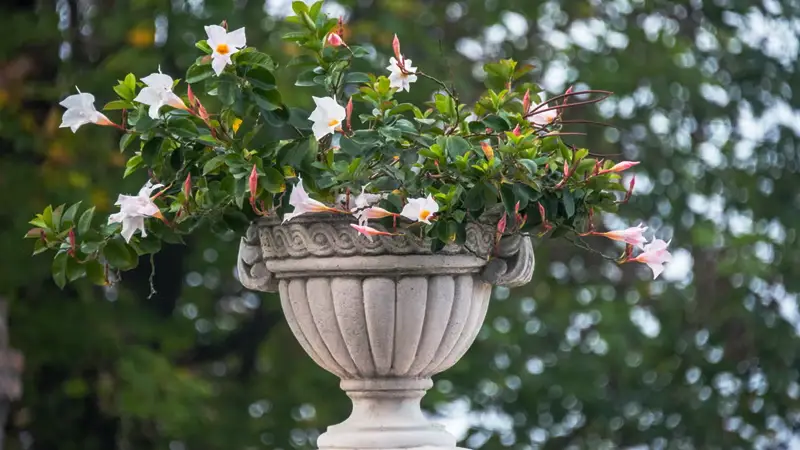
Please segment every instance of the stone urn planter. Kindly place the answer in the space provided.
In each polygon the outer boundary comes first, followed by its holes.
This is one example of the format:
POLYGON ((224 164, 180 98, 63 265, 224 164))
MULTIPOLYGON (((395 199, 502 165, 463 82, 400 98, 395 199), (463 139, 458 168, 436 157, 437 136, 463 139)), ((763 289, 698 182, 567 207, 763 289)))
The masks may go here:
POLYGON ((299 343, 317 364, 341 379, 341 387, 353 401, 352 414, 343 423, 329 427, 318 439, 318 448, 326 450, 456 449, 456 439, 440 426, 427 421, 420 408, 420 400, 432 385, 431 377, 451 367, 463 356, 478 334, 487 311, 492 285, 517 286, 530 282, 534 263, 530 237, 504 237, 496 250, 492 225, 471 224, 467 230, 467 241, 464 247, 452 245, 435 254, 431 253, 429 242, 409 237, 375 237, 372 242, 351 228, 352 217, 323 214, 306 214, 284 224, 276 220, 264 219, 252 224, 240 245, 238 269, 241 282, 249 289, 279 293, 286 320, 299 343))

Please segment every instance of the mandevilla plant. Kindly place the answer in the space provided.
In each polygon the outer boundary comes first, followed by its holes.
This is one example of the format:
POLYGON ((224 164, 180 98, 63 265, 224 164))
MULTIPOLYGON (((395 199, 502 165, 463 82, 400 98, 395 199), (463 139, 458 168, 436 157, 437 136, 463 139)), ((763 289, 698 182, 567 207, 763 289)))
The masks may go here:
POLYGON ((53 278, 59 286, 85 276, 106 285, 117 271, 135 268, 139 256, 158 252, 162 242, 174 243, 204 224, 219 232, 242 232, 257 217, 279 217, 285 222, 310 211, 353 215, 353 228, 369 239, 391 239, 399 235, 431 239, 433 252, 450 243, 465 244, 467 222, 489 222, 499 236, 522 233, 565 237, 585 248, 580 236, 599 235, 628 244, 620 257, 606 257, 621 263, 636 261, 648 264, 657 277, 671 256, 660 238, 646 244, 643 226, 603 233, 595 231, 591 220, 595 211, 614 211, 631 196, 633 185, 621 186, 619 173, 638 163, 627 161, 616 163, 591 156, 589 150, 570 146, 563 141, 564 114, 570 107, 597 102, 611 94, 604 91, 571 91, 541 102, 539 86, 521 80, 533 68, 508 59, 485 65, 487 91, 473 104, 464 104, 450 85, 424 72, 401 53, 400 40, 395 36, 387 76, 352 71, 353 61, 370 56, 368 49, 344 42, 341 22, 321 14, 321 1, 311 6, 295 1, 289 22, 298 29, 283 36, 305 51, 287 65, 286 75, 300 71, 293 84, 312 89, 313 112, 284 104, 276 82, 277 66, 268 55, 247 46, 244 28, 229 32, 226 24, 206 26, 207 39, 195 44, 204 54, 186 71, 184 96, 182 82, 158 71, 139 80, 131 73, 113 89, 120 98, 105 105, 104 111, 121 110, 121 124, 96 111, 92 94, 80 93, 65 98, 62 127, 78 128, 88 123, 116 127, 122 132, 119 148, 130 155, 123 178, 144 171, 149 179, 136 196, 120 195, 116 203, 121 209, 101 225, 94 222, 94 207, 80 213, 80 203, 47 208, 30 222, 34 227, 26 236, 36 240, 34 254, 54 249, 53 278), (421 106, 403 101, 403 94, 411 89, 432 88, 430 100, 421 106))

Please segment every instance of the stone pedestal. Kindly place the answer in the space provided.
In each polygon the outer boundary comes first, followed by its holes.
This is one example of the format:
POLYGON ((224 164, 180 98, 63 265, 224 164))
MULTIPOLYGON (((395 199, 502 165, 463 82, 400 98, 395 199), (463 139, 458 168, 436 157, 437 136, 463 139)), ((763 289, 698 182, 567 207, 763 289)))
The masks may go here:
POLYGON ((306 215, 284 224, 264 220, 251 226, 240 247, 239 278, 246 287, 264 291, 278 291, 288 324, 302 347, 316 363, 342 380, 341 387, 353 401, 353 412, 344 422, 330 427, 318 440, 320 450, 455 450, 456 439, 440 426, 427 421, 420 408, 420 400, 432 385, 431 377, 451 367, 462 357, 477 336, 487 311, 492 283, 513 286, 529 282, 533 268, 533 255, 529 237, 506 238, 495 252, 493 227, 474 224, 468 227, 466 248, 454 245, 432 255, 429 242, 408 237, 383 237, 370 241, 350 228, 350 218, 326 215, 306 215), (500 256, 489 259, 494 252, 500 256))

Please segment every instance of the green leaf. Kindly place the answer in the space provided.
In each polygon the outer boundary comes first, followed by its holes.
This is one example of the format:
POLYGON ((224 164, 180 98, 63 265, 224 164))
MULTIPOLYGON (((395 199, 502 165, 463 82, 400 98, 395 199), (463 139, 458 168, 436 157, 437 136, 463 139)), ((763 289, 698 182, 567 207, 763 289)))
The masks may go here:
POLYGON ((136 107, 133 104, 127 101, 123 100, 114 100, 104 105, 103 110, 109 111, 112 110, 131 109, 136 107))
POLYGON ((459 136, 450 136, 445 139, 445 144, 444 146, 448 155, 453 159, 464 155, 468 151, 470 150, 471 146, 469 142, 463 138, 459 136))
POLYGON ((285 180, 283 174, 278 170, 272 167, 266 167, 263 169, 264 175, 259 178, 259 184, 267 191, 274 194, 282 192, 285 188, 285 180))
POLYGON ((127 74, 123 82, 124 85, 133 92, 135 92, 136 88, 136 80, 137 82, 135 75, 131 73, 130 73, 128 74, 127 74))
POLYGON ((208 46, 207 40, 202 40, 195 43, 195 47, 207 54, 211 54, 214 52, 213 51, 209 45, 208 46))
POLYGON ((188 68, 185 78, 187 84, 193 84, 204 80, 214 75, 214 72, 210 64, 201 64, 203 65, 194 64, 188 68))
POLYGON ((301 1, 293 1, 292 4, 292 9, 297 16, 301 16, 304 13, 308 14, 309 10, 309 9, 305 2, 301 1))
POLYGON ((86 275, 86 267, 74 258, 68 257, 66 265, 66 278, 71 282, 83 277, 86 275))
POLYGON ((563 190, 562 202, 567 218, 573 217, 575 213, 575 201, 572 193, 567 190, 563 190))
POLYGON ((500 189, 502 202, 506 211, 509 215, 513 215, 515 207, 517 201, 516 196, 514 192, 513 185, 503 184, 500 189))
POLYGON ((280 93, 276 90, 269 90, 253 89, 252 97, 256 104, 264 111, 274 111, 282 108, 282 101, 280 93))
POLYGON ((512 128, 508 120, 500 116, 495 115, 488 116, 482 121, 486 128, 489 128, 495 131, 499 132, 508 131, 512 128))
POLYGON ((51 205, 48 205, 44 210, 42 215, 42 219, 45 225, 45 228, 53 229, 55 228, 53 222, 53 210, 51 205))
POLYGON ((217 90, 217 96, 223 105, 230 106, 235 102, 238 91, 238 82, 236 78, 227 74, 223 74, 220 78, 217 90))
POLYGON ((302 87, 307 87, 314 86, 318 83, 315 80, 319 75, 315 69, 309 69, 299 74, 295 82, 295 86, 302 87))
POLYGON ((120 152, 123 152, 129 145, 132 142, 138 137, 136 134, 131 133, 129 134, 124 134, 120 139, 119 144, 119 148, 120 152))
POLYGON ((52 213, 52 229, 58 232, 61 230, 62 215, 66 204, 60 204, 52 213))
POLYGON ((121 83, 113 87, 113 89, 119 96, 119 97, 128 102, 132 102, 135 96, 134 90, 130 88, 123 83, 121 83))
POLYGON ((60 251, 54 258, 51 269, 52 277, 56 285, 61 289, 65 288, 67 277, 67 267, 69 256, 66 251, 60 251))
POLYGON ((256 66, 247 70, 245 77, 254 87, 265 90, 274 90, 276 87, 276 80, 272 72, 263 67, 256 66))
POLYGON ((528 171, 531 175, 535 175, 536 174, 538 170, 538 166, 535 161, 528 159, 522 159, 518 160, 528 171))
POLYGON ((62 217, 62 224, 64 229, 66 229, 73 225, 78 210, 80 206, 81 202, 80 201, 67 208, 62 217))
POLYGON ((129 270, 135 267, 138 263, 138 257, 133 249, 120 238, 109 240, 103 250, 103 255, 111 266, 123 270, 129 270))
POLYGON ((264 53, 253 50, 255 49, 248 48, 235 54, 236 62, 237 66, 259 66, 267 70, 275 70, 276 65, 270 56, 264 53))
POLYGON ((223 165, 225 160, 225 155, 217 155, 209 160, 204 164, 202 172, 203 176, 214 171, 223 165))
POLYGON ((341 150, 345 153, 349 155, 355 157, 363 155, 363 149, 360 144, 353 140, 349 138, 343 137, 340 141, 341 150))
POLYGON ((454 117, 456 108, 454 99, 449 96, 439 93, 435 95, 435 105, 437 110, 443 115, 447 117, 454 117))
POLYGON ((91 227, 91 223, 95 212, 95 206, 83 212, 78 221, 77 231, 78 235, 82 237, 88 232, 91 227))
POLYGON ((370 78, 366 73, 358 72, 351 72, 346 75, 344 79, 345 83, 351 83, 355 84, 370 83, 370 78))
POLYGON ((142 166, 144 161, 141 155, 135 155, 129 159, 126 163, 126 169, 122 177, 125 178, 142 166))
POLYGON ((155 161, 159 154, 163 142, 163 138, 154 138, 144 144, 141 151, 141 156, 143 160, 146 165, 152 167, 155 161))
POLYGON ((105 267, 99 262, 95 260, 90 260, 85 263, 86 274, 89 280, 93 283, 97 285, 106 285, 107 283, 105 275, 105 267))

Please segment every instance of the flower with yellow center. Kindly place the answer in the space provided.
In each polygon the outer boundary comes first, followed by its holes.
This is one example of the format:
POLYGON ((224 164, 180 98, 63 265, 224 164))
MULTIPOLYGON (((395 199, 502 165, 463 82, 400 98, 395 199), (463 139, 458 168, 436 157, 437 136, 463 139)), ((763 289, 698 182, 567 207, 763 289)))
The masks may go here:
POLYGON ((216 25, 209 26, 205 26, 205 30, 208 36, 207 42, 212 50, 212 68, 217 75, 220 75, 226 66, 232 63, 231 56, 246 46, 245 28, 241 28, 229 33, 223 27, 216 25))
POLYGON ((409 199, 401 212, 401 215, 413 221, 419 221, 430 225, 430 220, 439 210, 439 206, 429 193, 428 197, 422 198, 409 199))
POLYGON ((330 97, 312 97, 317 106, 308 118, 313 122, 312 130, 317 141, 341 128, 341 124, 346 119, 346 112, 345 108, 338 104, 334 98, 330 97))

